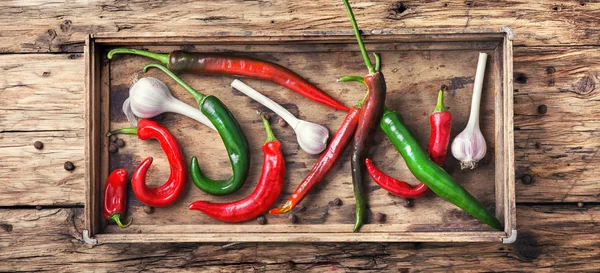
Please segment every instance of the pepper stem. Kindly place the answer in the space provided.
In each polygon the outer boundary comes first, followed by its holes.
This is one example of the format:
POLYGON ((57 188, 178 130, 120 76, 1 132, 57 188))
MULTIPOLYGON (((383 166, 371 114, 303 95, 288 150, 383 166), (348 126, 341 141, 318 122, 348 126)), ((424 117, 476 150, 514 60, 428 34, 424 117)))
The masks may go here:
POLYGON ((369 91, 367 91, 362 99, 356 106, 357 108, 361 108, 367 98, 368 94, 369 96, 369 91))
POLYGON ((132 220, 134 219, 130 219, 129 223, 128 223, 125 225, 123 225, 120 219, 120 215, 121 216, 119 213, 115 213, 108 218, 112 220, 121 228, 125 228, 129 227, 132 223, 132 220))
POLYGON ((368 56, 368 54, 364 45, 360 32, 350 5, 348 1, 349 0, 343 0, 349 15, 358 44, 366 66, 369 71, 369 73, 373 74, 377 72, 374 68, 368 56))
POLYGON ((132 127, 134 128, 124 128, 111 131, 106 134, 107 137, 110 137, 111 135, 118 134, 137 134, 137 127, 132 127))
POLYGON ((447 109, 444 105, 443 98, 443 91, 444 90, 440 89, 438 95, 437 104, 434 110, 434 114, 436 112, 443 112, 447 111, 447 109))
POLYGON ((152 63, 147 65, 143 68, 143 72, 146 73, 148 69, 148 68, 152 67, 157 68, 161 70, 168 75, 187 91, 187 92, 191 94, 200 106, 201 102, 207 97, 205 95, 199 92, 194 89, 188 84, 163 65, 157 64, 152 63))
POLYGON ((169 59, 169 54, 163 53, 157 53, 149 51, 136 49, 124 48, 118 48, 111 50, 107 55, 108 59, 112 59, 112 57, 116 54, 130 54, 143 56, 148 57, 161 62, 162 64, 167 65, 168 65, 169 59))
POLYGON ((339 78, 335 81, 340 82, 352 82, 352 81, 361 83, 365 85, 366 87, 366 83, 363 77, 357 76, 344 76, 339 78))
POLYGON ((261 117, 266 131, 267 137, 267 138, 265 142, 266 143, 277 140, 277 138, 275 137, 268 120, 262 114, 260 115, 261 117))

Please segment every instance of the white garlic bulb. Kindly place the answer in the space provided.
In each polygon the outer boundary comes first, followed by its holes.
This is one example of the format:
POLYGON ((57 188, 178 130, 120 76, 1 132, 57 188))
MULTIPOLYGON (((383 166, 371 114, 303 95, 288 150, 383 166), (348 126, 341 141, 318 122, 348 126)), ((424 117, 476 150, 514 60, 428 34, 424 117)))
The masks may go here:
POLYGON ((474 169, 479 161, 484 157, 487 151, 486 142, 480 129, 479 122, 480 105, 484 73, 487 59, 487 53, 480 53, 477 68, 474 84, 470 115, 468 123, 466 127, 453 141, 451 147, 452 154, 456 159, 460 161, 461 169, 474 169))
POLYGON ((173 97, 168 87, 161 81, 152 77, 145 77, 135 82, 129 91, 129 98, 123 103, 123 111, 132 125, 137 125, 134 115, 140 118, 151 118, 156 116, 165 112, 172 112, 187 116, 204 124, 215 131, 216 129, 210 121, 200 110, 185 103, 173 97))
POLYGON ((298 143, 302 150, 303 150, 309 154, 318 154, 324 151, 327 146, 327 141, 329 137, 329 130, 325 127, 321 125, 296 118, 296 117, 280 105, 275 102, 244 83, 236 79, 231 84, 231 86, 270 109, 280 116, 282 118, 292 127, 296 134, 298 143))

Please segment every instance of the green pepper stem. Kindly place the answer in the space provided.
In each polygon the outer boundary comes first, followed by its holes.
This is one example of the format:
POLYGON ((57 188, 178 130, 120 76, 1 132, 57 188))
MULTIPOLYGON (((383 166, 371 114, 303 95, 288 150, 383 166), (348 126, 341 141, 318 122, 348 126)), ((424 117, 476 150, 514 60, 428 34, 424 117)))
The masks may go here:
POLYGON ((162 64, 167 65, 168 65, 169 59, 169 54, 163 53, 157 53, 149 51, 136 49, 124 48, 118 48, 111 50, 107 55, 108 59, 112 59, 112 57, 116 54, 130 54, 143 56, 148 57, 161 62, 162 64))
POLYGON ((268 120, 262 114, 260 115, 261 117, 266 131, 267 137, 267 138, 265 142, 266 143, 277 140, 277 138, 275 137, 268 120))
POLYGON ((137 134, 137 127, 132 127, 134 128, 124 128, 111 131, 106 134, 107 137, 110 137, 111 135, 118 134, 137 134))
POLYGON ((364 96, 362 100, 356 105, 357 108, 361 108, 367 98, 367 97, 369 93, 369 91, 367 91, 364 96))
POLYGON ((340 82, 358 82, 364 84, 366 87, 366 81, 365 83, 364 77, 358 76, 344 76, 339 78, 335 81, 340 82))
POLYGON ((112 220, 121 228, 125 228, 129 227, 132 223, 133 219, 130 219, 129 223, 125 225, 123 225, 120 219, 120 215, 121 216, 119 213, 115 213, 108 218, 112 220))
POLYGON ((373 53, 374 56, 376 61, 375 68, 375 72, 380 71, 381 65, 381 60, 379 54, 375 53, 373 53))
POLYGON ((447 111, 447 109, 444 105, 443 98, 443 91, 444 90, 440 89, 438 95, 437 104, 434 110, 434 114, 436 112, 443 112, 447 111))
POLYGON ((366 66, 369 71, 369 73, 373 74, 377 71, 374 69, 363 42, 360 32, 350 5, 348 1, 349 0, 343 0, 349 15, 358 44, 366 66))
POLYGON ((206 97, 207 96, 199 92, 194 89, 188 84, 163 65, 157 64, 152 63, 147 65, 143 68, 143 73, 147 72, 148 68, 152 67, 157 68, 161 70, 168 75, 187 91, 187 92, 191 94, 199 105, 202 103, 202 102, 206 97))

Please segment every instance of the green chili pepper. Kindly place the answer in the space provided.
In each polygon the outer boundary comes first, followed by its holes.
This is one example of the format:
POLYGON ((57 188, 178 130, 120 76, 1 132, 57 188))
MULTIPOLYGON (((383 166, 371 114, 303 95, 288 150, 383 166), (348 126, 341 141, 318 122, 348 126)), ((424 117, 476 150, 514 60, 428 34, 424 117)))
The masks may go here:
POLYGON ((158 68, 170 76, 193 96, 198 104, 201 111, 208 118, 218 131, 225 145, 232 167, 233 175, 226 179, 222 180, 213 180, 206 177, 201 171, 196 157, 193 157, 190 164, 190 171, 193 182, 199 188, 205 192, 214 195, 224 195, 232 193, 236 191, 242 186, 246 179, 249 171, 250 163, 249 149, 247 140, 239 124, 233 115, 229 110, 217 97, 211 96, 206 96, 196 91, 164 66, 157 64, 149 64, 144 67, 144 72, 150 67, 158 68))
POLYGON ((474 197, 459 184, 443 169, 430 160, 428 155, 411 134, 403 122, 401 116, 397 113, 390 110, 386 109, 380 122, 380 126, 392 143, 400 153, 406 162, 409 169, 415 177, 426 185, 434 192, 443 198, 452 203, 486 224, 498 230, 502 230, 501 222, 493 215, 474 197))

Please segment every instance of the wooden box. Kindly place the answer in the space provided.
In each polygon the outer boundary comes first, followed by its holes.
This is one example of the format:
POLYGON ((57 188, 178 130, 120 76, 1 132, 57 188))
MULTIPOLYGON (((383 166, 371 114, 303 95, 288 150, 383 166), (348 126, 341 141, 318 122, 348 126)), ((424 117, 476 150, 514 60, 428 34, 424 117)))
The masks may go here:
MULTIPOLYGON (((369 210, 367 222, 359 233, 352 233, 355 207, 351 179, 349 148, 330 173, 309 195, 294 212, 299 223, 291 223, 287 216, 266 215, 268 223, 260 226, 255 220, 237 224, 218 222, 197 211, 187 210, 188 204, 198 199, 220 202, 236 200, 249 194, 255 186, 261 170, 265 132, 256 111, 267 109, 230 87, 232 76, 206 76, 182 74, 182 78, 200 92, 216 95, 228 106, 241 124, 251 147, 251 170, 247 181, 241 190, 229 196, 209 196, 195 187, 189 178, 183 197, 167 208, 156 208, 152 214, 144 213, 144 208, 129 188, 127 220, 133 218, 133 225, 126 229, 121 229, 103 219, 101 212, 104 184, 110 170, 125 167, 131 173, 144 158, 152 155, 155 159, 150 171, 147 184, 160 185, 167 179, 169 170, 166 158, 156 141, 142 141, 133 135, 121 136, 127 145, 114 154, 108 154, 108 139, 103 135, 111 129, 129 127, 121 108, 133 78, 149 76, 159 78, 168 85, 175 97, 195 107, 194 99, 165 74, 155 68, 143 74, 142 67, 154 60, 134 55, 116 55, 111 61, 106 58, 107 51, 116 47, 132 47, 164 52, 180 49, 203 52, 223 52, 254 57, 278 63, 295 71, 326 92, 348 105, 356 104, 364 96, 365 88, 357 83, 337 83, 336 78, 347 75, 363 75, 367 73, 355 39, 349 31, 325 33, 221 33, 215 36, 202 37, 149 34, 129 36, 95 34, 88 37, 86 44, 86 197, 84 238, 91 243, 170 242, 242 242, 246 241, 305 242, 481 242, 485 241, 512 242, 516 237, 515 220, 513 124, 512 51, 512 34, 510 29, 471 31, 428 30, 422 33, 409 30, 375 31, 365 35, 367 50, 381 53, 383 71, 387 82, 387 106, 400 113, 415 136, 425 146, 429 137, 429 116, 435 105, 438 90, 443 84, 449 87, 445 100, 453 116, 452 139, 465 127, 469 113, 473 82, 479 52, 489 53, 481 107, 481 129, 487 141, 488 153, 474 171, 461 171, 456 160, 448 153, 445 169, 470 192, 492 210, 505 226, 504 231, 497 231, 482 224, 453 205, 432 193, 413 202, 413 206, 405 206, 405 200, 389 194, 377 186, 368 176, 369 210), (372 218, 378 212, 388 215, 385 223, 377 223, 372 218), (336 197, 342 200, 341 207, 330 204, 336 197)), ((231 171, 224 147, 218 134, 200 123, 179 115, 168 113, 162 121, 178 139, 183 148, 187 165, 192 156, 200 157, 200 165, 210 177, 225 178, 231 171)), ((241 80, 283 105, 300 118, 328 126, 332 135, 337 129, 346 114, 316 103, 273 83, 247 79, 241 80)), ((319 157, 308 155, 299 148, 293 130, 273 122, 274 133, 282 143, 287 169, 284 189, 276 205, 283 204, 319 157)), ((383 133, 379 130, 369 154, 376 164, 391 175, 413 184, 417 183, 400 156, 383 133)))

